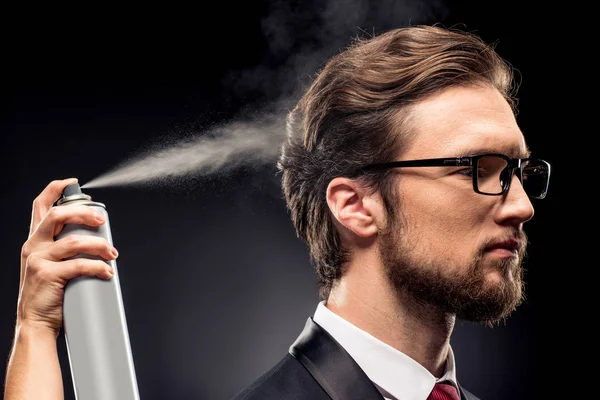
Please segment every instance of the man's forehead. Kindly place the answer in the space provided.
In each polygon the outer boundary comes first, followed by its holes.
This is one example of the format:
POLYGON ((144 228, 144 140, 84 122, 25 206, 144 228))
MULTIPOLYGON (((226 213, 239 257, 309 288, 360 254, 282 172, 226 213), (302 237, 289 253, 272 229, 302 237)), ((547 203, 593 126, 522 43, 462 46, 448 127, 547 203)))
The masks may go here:
POLYGON ((409 121, 413 135, 409 146, 403 150, 402 158, 450 157, 490 153, 500 153, 516 157, 527 157, 529 153, 523 135, 518 126, 510 105, 497 90, 489 86, 450 88, 411 107, 409 121))

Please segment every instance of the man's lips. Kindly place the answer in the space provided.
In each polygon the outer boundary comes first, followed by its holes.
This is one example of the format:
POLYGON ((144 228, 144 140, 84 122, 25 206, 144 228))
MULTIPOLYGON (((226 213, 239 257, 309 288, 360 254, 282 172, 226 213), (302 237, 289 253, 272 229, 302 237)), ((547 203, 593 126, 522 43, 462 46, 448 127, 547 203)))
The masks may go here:
POLYGON ((487 246, 486 245, 486 250, 501 249, 505 249, 513 251, 517 251, 520 246, 520 242, 517 240, 504 240, 506 241, 496 242, 491 244, 487 246))
POLYGON ((493 253, 499 255, 511 256, 518 252, 521 245, 521 241, 514 239, 509 240, 505 240, 497 242, 492 243, 485 247, 485 251, 489 253, 493 253))

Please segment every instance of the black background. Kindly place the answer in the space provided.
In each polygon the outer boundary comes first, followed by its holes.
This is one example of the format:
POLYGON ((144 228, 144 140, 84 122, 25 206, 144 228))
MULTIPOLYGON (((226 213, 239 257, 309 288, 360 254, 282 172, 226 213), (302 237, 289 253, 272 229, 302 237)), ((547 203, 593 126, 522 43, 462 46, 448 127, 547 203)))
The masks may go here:
MULTIPOLYGON (((566 119, 548 86, 548 68, 561 71, 568 58, 549 55, 561 44, 551 22, 563 12, 559 9, 524 11, 514 2, 470 2, 326 1, 290 2, 266 0, 254 2, 216 2, 185 8, 159 6, 132 8, 6 10, 2 45, 3 75, 0 152, 3 175, 1 205, 0 353, 8 357, 13 334, 19 276, 19 251, 27 236, 32 201, 50 180, 75 176, 84 184, 153 144, 177 139, 287 98, 314 68, 357 35, 412 24, 437 22, 478 33, 517 68, 522 77, 518 121, 534 154, 551 162, 554 169, 548 199, 536 203, 536 216, 527 226, 531 242, 527 262, 527 301, 505 325, 494 329, 458 322, 452 339, 460 383, 485 399, 532 399, 548 375, 548 364, 561 355, 541 344, 564 338, 559 326, 547 331, 556 300, 552 284, 560 226, 557 218, 563 199, 559 144, 549 133, 566 119)), ((88 195, 108 205, 114 242, 120 253, 118 264, 141 399, 228 399, 283 356, 316 306, 317 290, 305 247, 296 238, 280 194, 273 164, 258 167, 238 168, 223 174, 189 179, 172 186, 89 189, 88 195)), ((67 400, 73 397, 64 340, 58 339, 67 400)))

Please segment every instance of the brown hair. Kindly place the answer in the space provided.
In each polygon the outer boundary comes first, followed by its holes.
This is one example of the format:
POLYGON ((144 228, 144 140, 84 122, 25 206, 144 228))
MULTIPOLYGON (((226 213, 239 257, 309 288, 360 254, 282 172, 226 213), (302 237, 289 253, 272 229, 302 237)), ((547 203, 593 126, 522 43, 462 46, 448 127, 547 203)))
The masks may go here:
MULTIPOLYGON (((334 282, 341 276, 343 266, 348 260, 348 253, 342 246, 325 198, 328 184, 334 177, 347 176, 359 166, 374 163, 390 161, 405 147, 410 138, 410 131, 406 119, 410 105, 451 86, 479 84, 491 85, 500 91, 516 113, 513 72, 509 64, 500 57, 493 48, 471 33, 434 26, 412 26, 396 29, 368 39, 357 39, 344 51, 330 59, 288 116, 286 129, 287 139, 283 146, 278 165, 282 175, 283 191, 298 237, 305 241, 316 269, 321 298, 326 299, 334 282)), ((388 215, 394 216, 396 195, 389 171, 369 174, 361 176, 368 188, 380 191, 388 215)))

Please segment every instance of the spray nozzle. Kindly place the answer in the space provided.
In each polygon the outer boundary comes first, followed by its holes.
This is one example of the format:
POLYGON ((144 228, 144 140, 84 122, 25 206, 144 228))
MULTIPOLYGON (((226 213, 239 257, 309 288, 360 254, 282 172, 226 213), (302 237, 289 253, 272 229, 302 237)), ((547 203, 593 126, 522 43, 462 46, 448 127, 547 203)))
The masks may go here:
POLYGON ((63 191, 63 197, 68 197, 74 195, 78 195, 83 194, 81 190, 80 185, 77 183, 67 185, 63 191))
POLYGON ((67 186, 63 189, 62 197, 58 200, 57 205, 59 205, 75 200, 91 200, 90 196, 83 193, 79 184, 75 183, 67 186))

